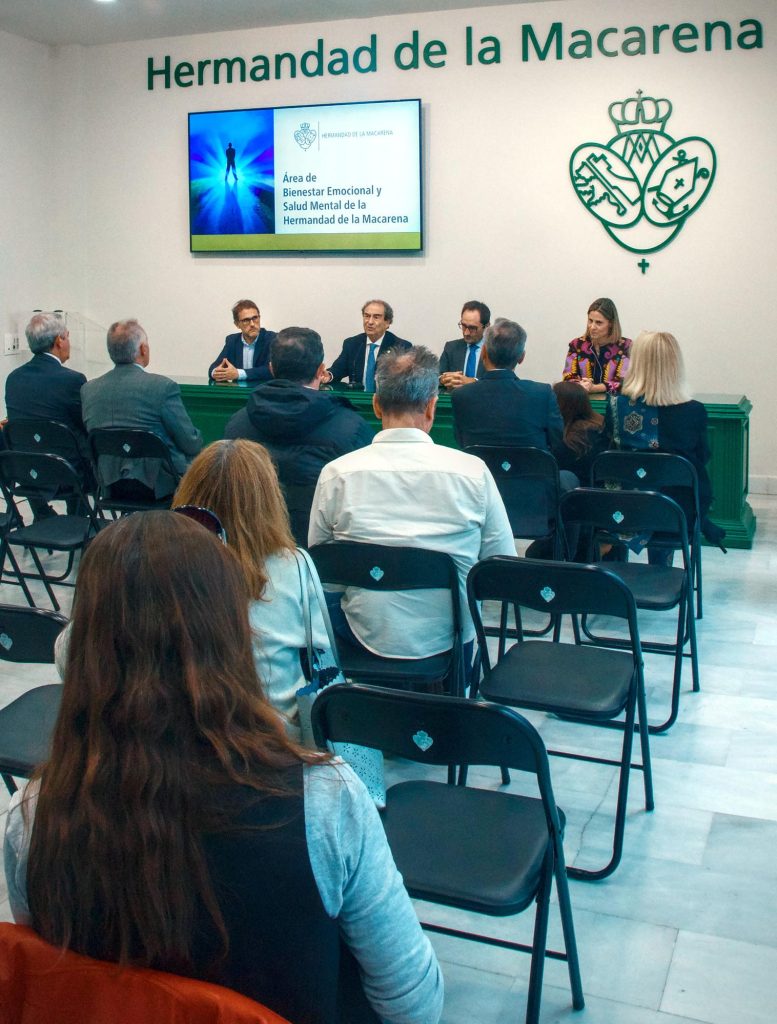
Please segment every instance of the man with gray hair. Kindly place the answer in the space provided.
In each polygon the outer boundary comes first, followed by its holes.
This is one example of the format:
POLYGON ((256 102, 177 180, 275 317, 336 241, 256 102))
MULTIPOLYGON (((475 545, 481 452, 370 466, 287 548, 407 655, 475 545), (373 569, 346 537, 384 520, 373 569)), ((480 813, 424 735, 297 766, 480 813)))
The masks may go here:
POLYGON ((480 380, 456 389, 451 396, 455 435, 458 443, 463 448, 474 445, 490 445, 531 446, 549 450, 561 441, 563 424, 555 395, 550 385, 518 378, 514 368, 524 361, 527 333, 518 323, 500 317, 486 330, 482 359, 486 371, 480 380))
MULTIPOLYGON (((109 372, 83 385, 82 398, 84 421, 88 431, 108 427, 120 427, 150 431, 159 436, 169 448, 173 467, 182 474, 191 460, 202 449, 202 436, 192 423, 182 401, 179 386, 167 377, 147 372, 150 350, 146 333, 136 319, 128 319, 111 324, 107 336, 108 353, 115 366, 109 372)), ((164 498, 173 492, 176 481, 153 460, 105 458, 101 462, 101 477, 110 486, 114 497, 137 498, 164 498)))
MULTIPOLYGON (((82 463, 74 467, 84 476, 89 474, 89 459, 83 420, 80 391, 87 378, 83 374, 68 368, 64 365, 70 357, 70 337, 64 317, 56 313, 40 312, 33 315, 26 328, 25 332, 32 357, 29 361, 11 372, 6 381, 5 398, 8 421, 12 423, 16 420, 29 418, 54 420, 65 424, 74 432, 82 452, 82 463)), ((44 499, 31 496, 28 501, 37 520, 56 514, 44 499)))
MULTIPOLYGON (((313 501, 309 537, 310 545, 333 540, 349 540, 445 551, 455 559, 460 579, 465 642, 470 652, 475 630, 467 610, 465 586, 468 571, 478 560, 493 555, 515 555, 515 549, 507 514, 491 474, 481 459, 434 443, 429 435, 433 424, 439 388, 439 360, 424 346, 388 353, 378 362, 373 409, 383 426, 371 445, 330 462, 321 472, 313 501)), ((352 588, 343 593, 341 604, 332 603, 333 623, 343 636, 382 656, 415 659, 449 651, 452 641, 450 605, 445 593, 404 591, 388 595, 352 588)))

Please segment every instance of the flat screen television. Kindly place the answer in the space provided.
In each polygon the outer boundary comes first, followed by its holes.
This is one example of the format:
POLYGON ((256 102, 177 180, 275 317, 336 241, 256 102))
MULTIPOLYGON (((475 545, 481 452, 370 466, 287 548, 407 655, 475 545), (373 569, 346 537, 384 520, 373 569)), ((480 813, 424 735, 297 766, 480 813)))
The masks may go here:
POLYGON ((192 252, 366 251, 415 252, 422 250, 421 101, 416 99, 189 113, 189 172, 190 248, 192 252))

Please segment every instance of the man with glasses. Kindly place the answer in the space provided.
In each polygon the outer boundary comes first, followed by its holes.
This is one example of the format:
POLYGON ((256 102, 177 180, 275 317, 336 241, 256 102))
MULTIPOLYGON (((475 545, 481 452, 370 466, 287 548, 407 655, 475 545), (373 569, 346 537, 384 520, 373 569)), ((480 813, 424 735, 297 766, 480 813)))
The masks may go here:
POLYGON ((216 360, 209 366, 208 377, 219 383, 228 383, 238 381, 245 381, 254 385, 271 378, 269 366, 269 356, 270 344, 277 334, 261 327, 259 310, 257 304, 251 300, 244 299, 237 302, 232 308, 233 322, 239 328, 238 332, 227 335, 223 348, 216 360))
POLYGON ((440 359, 440 385, 447 389, 453 389, 481 378, 486 371, 481 359, 481 353, 485 330, 490 324, 490 308, 476 299, 464 303, 458 325, 462 333, 462 338, 446 342, 440 359))
POLYGON ((344 340, 341 352, 329 369, 334 381, 340 381, 347 378, 349 384, 362 385, 364 390, 371 393, 375 391, 375 374, 377 361, 390 351, 408 349, 412 347, 410 342, 398 337, 388 329, 393 321, 393 308, 383 300, 369 300, 362 308, 362 314, 364 329, 362 333, 344 340))

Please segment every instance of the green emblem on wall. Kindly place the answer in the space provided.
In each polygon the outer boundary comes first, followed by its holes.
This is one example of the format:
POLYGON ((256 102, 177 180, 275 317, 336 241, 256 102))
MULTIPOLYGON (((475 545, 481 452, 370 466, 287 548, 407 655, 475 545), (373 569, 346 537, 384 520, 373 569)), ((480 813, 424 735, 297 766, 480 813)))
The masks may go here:
MULTIPOLYGON (((570 176, 577 195, 588 211, 600 221, 613 240, 629 251, 642 254, 657 252, 669 244, 679 233, 688 217, 696 211, 709 193, 715 177, 716 155, 709 142, 697 136, 689 136, 676 141, 665 131, 673 106, 668 99, 647 97, 638 89, 636 96, 610 104, 608 113, 617 133, 606 145, 590 142, 579 145, 570 157, 570 176)), ((649 264, 643 259, 639 265, 644 273, 649 264)))

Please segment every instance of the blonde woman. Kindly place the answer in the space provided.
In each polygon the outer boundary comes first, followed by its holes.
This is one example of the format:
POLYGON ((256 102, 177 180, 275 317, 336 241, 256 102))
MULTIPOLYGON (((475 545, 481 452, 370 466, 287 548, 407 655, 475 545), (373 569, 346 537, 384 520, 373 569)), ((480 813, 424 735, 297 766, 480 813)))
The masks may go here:
MULTIPOLYGON (((296 691, 306 683, 300 658, 301 652, 306 652, 306 637, 302 608, 301 582, 286 508, 274 464, 264 446, 247 440, 220 440, 209 445, 191 463, 174 496, 173 505, 194 505, 209 509, 217 515, 225 530, 228 545, 240 562, 250 595, 249 615, 256 667, 270 702, 288 721, 295 737, 297 725, 296 691)), ((317 604, 313 599, 311 606, 313 648, 327 652, 330 647, 326 628, 317 604)))

